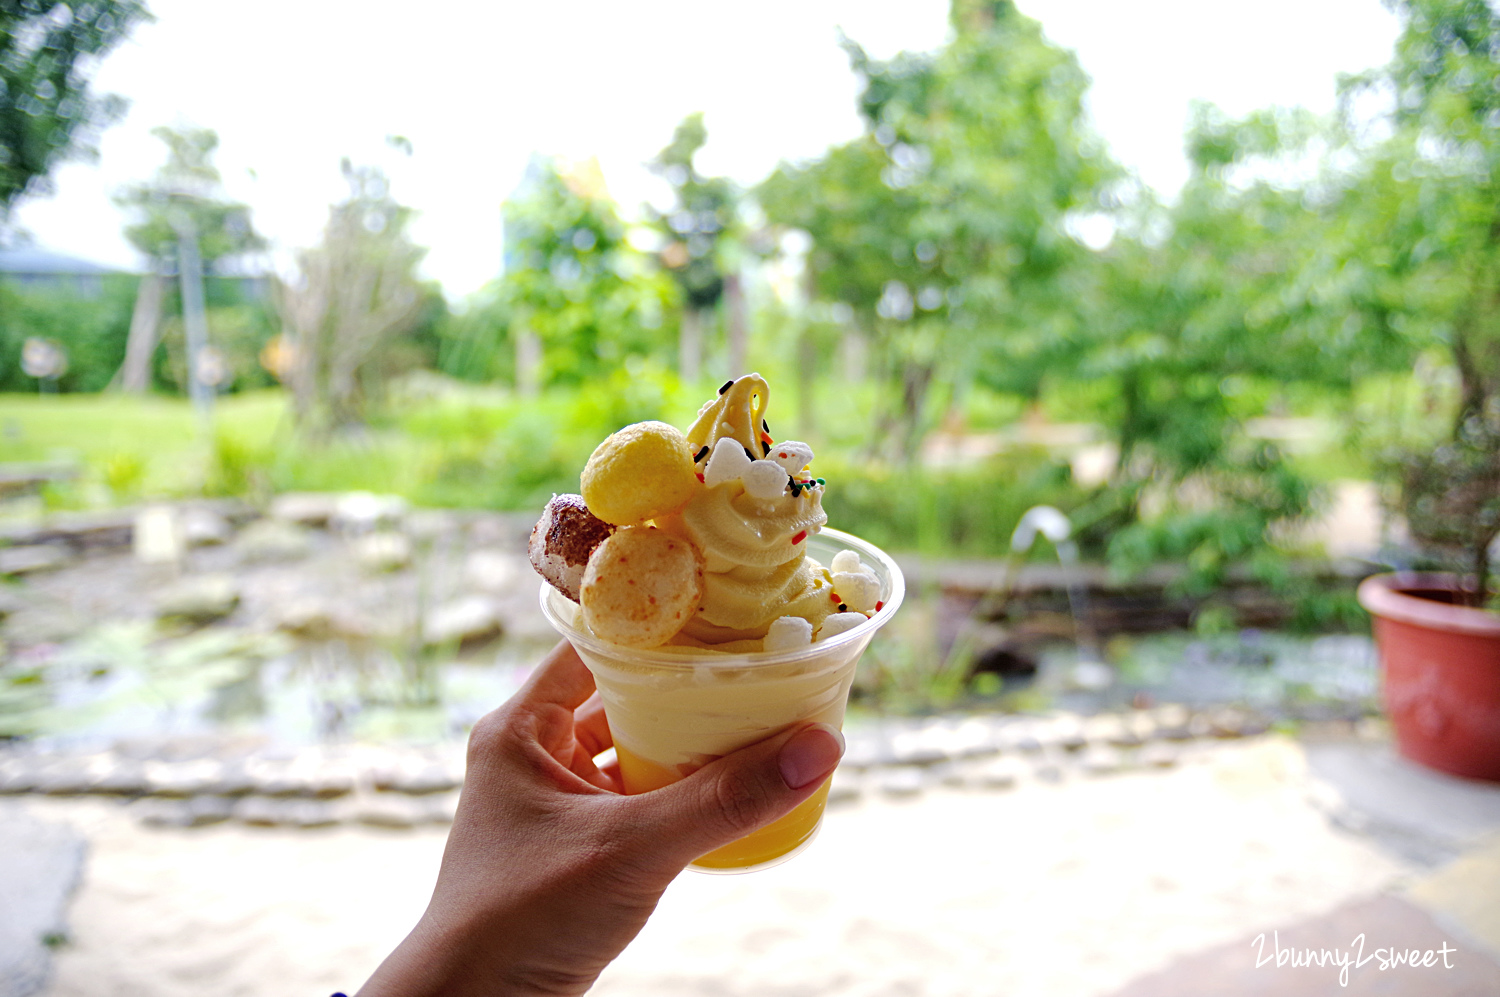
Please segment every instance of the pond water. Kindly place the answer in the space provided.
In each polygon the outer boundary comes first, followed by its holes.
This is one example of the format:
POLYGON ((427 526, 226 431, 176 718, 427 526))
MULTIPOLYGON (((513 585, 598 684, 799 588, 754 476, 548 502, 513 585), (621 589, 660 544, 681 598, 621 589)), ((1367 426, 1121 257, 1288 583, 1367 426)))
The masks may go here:
POLYGON ((1378 659, 1373 641, 1367 635, 1347 634, 1308 636, 1249 629, 1210 637, 1176 632, 1114 641, 1110 655, 1117 680, 1105 690, 1081 689, 1069 682, 1069 665, 1076 657, 1061 649, 1045 661, 1037 683, 1053 691, 1059 705, 1086 713, 1132 703, 1180 703, 1194 708, 1234 703, 1274 718, 1313 719, 1360 716, 1378 709, 1378 659))
MULTIPOLYGON (((500 639, 458 657, 409 657, 377 644, 336 641, 310 641, 222 626, 164 638, 149 621, 108 621, 69 643, 29 648, 0 668, 0 731, 59 747, 102 747, 121 739, 243 735, 285 744, 348 741, 426 743, 461 739, 477 718, 511 696, 549 644, 534 637, 500 639)), ((1344 635, 1309 637, 1247 631, 1208 638, 1185 634, 1157 634, 1112 644, 1113 681, 1105 687, 1079 682, 1077 652, 1062 644, 1044 653, 1039 674, 1027 681, 1007 680, 1003 697, 962 696, 954 706, 980 710, 1061 708, 1086 713, 1132 706, 1179 703, 1197 707, 1235 703, 1271 717, 1348 717, 1375 711, 1377 662, 1368 637, 1344 635)), ((876 647, 866 661, 878 661, 882 652, 876 647)), ((852 719, 872 713, 868 703, 852 719)))
POLYGON ((68 644, 32 648, 0 668, 0 734, 27 735, 53 747, 102 747, 115 740, 243 734, 280 743, 354 740, 431 742, 462 738, 475 721, 518 689, 547 645, 525 640, 502 640, 459 659, 408 660, 384 647, 339 641, 297 642, 282 635, 227 628, 208 628, 189 635, 163 639, 148 622, 110 621, 68 644))

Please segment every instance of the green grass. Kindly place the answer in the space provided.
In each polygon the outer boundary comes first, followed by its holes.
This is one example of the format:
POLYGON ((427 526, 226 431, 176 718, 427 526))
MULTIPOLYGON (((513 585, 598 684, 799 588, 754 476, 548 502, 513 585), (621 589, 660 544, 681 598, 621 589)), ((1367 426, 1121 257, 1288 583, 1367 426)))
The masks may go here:
MULTIPOLYGON (((409 384, 369 428, 317 445, 294 432, 287 396, 278 389, 238 394, 217 401, 211 430, 201 426, 186 399, 95 394, 0 394, 0 461, 69 461, 82 471, 76 480, 47 490, 44 497, 52 508, 84 508, 133 503, 154 497, 239 496, 259 504, 278 492, 363 490, 400 495, 421 507, 537 510, 555 492, 577 491, 579 471, 598 442, 621 425, 654 417, 685 427, 707 388, 687 387, 645 369, 621 372, 602 385, 549 391, 536 398, 522 398, 505 389, 439 380, 409 384)), ((816 468, 830 482, 825 502, 831 523, 888 548, 949 557, 999 556, 1007 553, 1010 534, 1025 509, 1045 502, 1071 513, 1088 499, 1072 482, 1065 461, 1039 448, 1015 448, 971 466, 917 471, 868 458, 868 390, 835 391, 821 384, 818 426, 806 434, 798 424, 795 390, 778 394, 772 414, 776 429, 819 442, 816 468)), ((1359 458, 1340 445, 1333 454, 1296 456, 1320 480, 1361 471, 1359 458)))
MULTIPOLYGON (((128 493, 107 496, 115 500, 130 500, 141 496, 193 494, 201 490, 212 451, 211 441, 186 400, 151 396, 140 398, 114 394, 76 394, 54 395, 0 394, 0 460, 71 463, 84 473, 77 486, 85 491, 108 487, 111 477, 128 493)), ((264 391, 226 397, 215 405, 215 426, 267 448, 285 428, 286 402, 280 392, 264 391)), ((90 504, 74 496, 61 496, 60 504, 90 504)))

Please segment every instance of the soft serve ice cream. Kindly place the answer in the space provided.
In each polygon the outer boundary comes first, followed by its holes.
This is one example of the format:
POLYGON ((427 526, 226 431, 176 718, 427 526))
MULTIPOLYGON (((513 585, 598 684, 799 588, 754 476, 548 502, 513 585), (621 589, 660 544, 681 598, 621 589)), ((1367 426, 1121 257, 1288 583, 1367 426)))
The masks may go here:
MULTIPOLYGON (((532 561, 551 584, 541 602, 550 621, 568 638, 596 680, 626 792, 647 792, 683 778, 714 759, 801 722, 841 725, 857 662, 877 627, 894 613, 904 591, 898 566, 874 547, 825 527, 824 480, 811 474, 812 448, 796 441, 775 441, 765 415, 770 389, 758 374, 726 382, 685 433, 661 422, 638 423, 613 434, 596 448, 580 478, 580 495, 554 496, 532 536, 532 561)), ((695 860, 695 869, 746 871, 779 861, 806 845, 818 828, 828 791, 826 784, 776 822, 695 860)))
POLYGON ((879 580, 852 551, 841 552, 826 566, 806 554, 806 541, 828 523, 821 502, 826 482, 811 475, 812 449, 802 442, 773 440, 766 416, 770 387, 757 373, 726 383, 684 434, 660 422, 634 424, 609 437, 595 452, 582 474, 582 496, 555 496, 533 534, 532 560, 544 577, 581 605, 584 624, 602 639, 634 647, 666 646, 725 652, 788 650, 855 628, 881 609, 879 580), (585 507, 591 519, 579 520, 578 507, 585 507))

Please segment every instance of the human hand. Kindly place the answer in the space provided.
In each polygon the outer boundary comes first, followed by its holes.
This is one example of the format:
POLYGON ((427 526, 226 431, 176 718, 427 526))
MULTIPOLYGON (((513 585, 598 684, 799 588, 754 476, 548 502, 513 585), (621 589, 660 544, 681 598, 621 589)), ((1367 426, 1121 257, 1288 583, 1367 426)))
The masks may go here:
POLYGON ((560 641, 514 698, 479 721, 470 736, 466 780, 432 900, 417 926, 379 968, 356 997, 443 995, 563 995, 583 993, 643 927, 669 883, 694 859, 784 815, 815 792, 843 755, 843 737, 830 725, 810 724, 789 729, 713 762, 673 785, 635 796, 622 795, 617 766, 597 767, 593 758, 613 745, 592 677, 569 643, 560 641))

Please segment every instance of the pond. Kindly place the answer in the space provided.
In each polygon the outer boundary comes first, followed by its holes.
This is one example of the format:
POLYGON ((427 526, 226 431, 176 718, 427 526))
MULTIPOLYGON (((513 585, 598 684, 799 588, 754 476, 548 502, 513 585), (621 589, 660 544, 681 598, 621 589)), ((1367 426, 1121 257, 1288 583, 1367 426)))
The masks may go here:
MULTIPOLYGON (((205 534, 218 541, 182 550, 170 564, 153 564, 121 545, 73 552, 60 566, 0 585, 0 737, 24 737, 45 746, 86 750, 129 739, 233 736, 287 744, 326 742, 451 742, 462 738, 475 720, 510 696, 556 637, 536 607, 537 580, 523 554, 530 517, 402 511, 391 518, 367 500, 353 505, 363 521, 337 504, 305 497, 269 517, 223 515, 205 534)), ((947 647, 974 601, 933 591, 913 598, 863 657, 851 704, 852 723, 883 714, 1068 710, 1083 713, 1168 703, 1199 707, 1232 704, 1275 719, 1363 716, 1376 710, 1376 659, 1369 638, 1358 635, 1303 636, 1251 629, 1205 637, 1175 632, 1113 637, 1103 648, 1108 667, 1084 660, 1068 640, 1054 640, 1036 656, 1034 674, 977 675, 947 647)), ((1056 632, 1072 632, 1065 618, 1056 632)))
MULTIPOLYGON (((461 739, 476 720, 517 690, 549 642, 523 636, 498 640, 461 657, 409 660, 385 648, 339 641, 306 641, 221 626, 163 638, 150 623, 114 620, 66 644, 30 649, 0 668, 0 732, 29 735, 54 747, 99 748, 118 740, 240 734, 287 744, 354 741, 427 743, 461 739)), ((982 711, 1062 709, 1083 714, 1177 702, 1197 709, 1233 703, 1271 719, 1355 718, 1376 711, 1377 673, 1373 645, 1358 635, 1303 636, 1247 631, 1208 638, 1176 632, 1114 642, 1113 681, 1101 688, 1080 674, 1077 651, 1061 643, 1045 652, 1035 677, 1009 680, 993 695, 969 690, 947 704, 952 708, 982 711)), ((915 712, 902 702, 870 703, 857 701, 851 721, 888 711, 915 712)), ((860 669, 866 674, 893 653, 889 640, 871 649, 860 669)))

